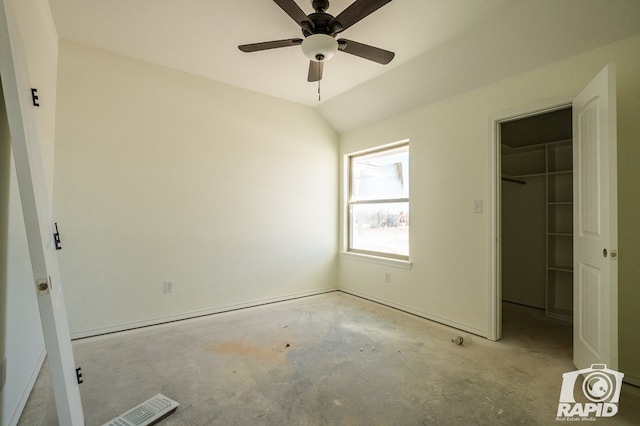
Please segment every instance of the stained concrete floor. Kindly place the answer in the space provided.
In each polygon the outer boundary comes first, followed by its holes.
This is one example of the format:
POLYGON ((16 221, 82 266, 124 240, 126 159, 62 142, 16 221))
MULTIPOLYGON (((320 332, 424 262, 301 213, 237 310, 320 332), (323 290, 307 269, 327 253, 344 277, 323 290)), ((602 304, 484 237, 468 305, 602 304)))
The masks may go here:
MULTIPOLYGON (((160 424, 165 425, 494 425, 517 425, 554 424, 563 372, 574 370, 571 360, 571 326, 545 318, 542 311, 504 303, 504 339, 493 342, 393 309, 340 292, 336 292, 104 336, 73 341, 74 354, 84 376, 81 393, 87 426, 101 425, 159 392, 181 403, 179 410, 160 424), (450 340, 459 334, 465 338, 462 346, 453 345, 450 340)), ((45 363, 18 425, 57 425, 49 373, 45 363)), ((596 420, 600 424, 640 424, 640 391, 626 384, 616 417, 596 420)))

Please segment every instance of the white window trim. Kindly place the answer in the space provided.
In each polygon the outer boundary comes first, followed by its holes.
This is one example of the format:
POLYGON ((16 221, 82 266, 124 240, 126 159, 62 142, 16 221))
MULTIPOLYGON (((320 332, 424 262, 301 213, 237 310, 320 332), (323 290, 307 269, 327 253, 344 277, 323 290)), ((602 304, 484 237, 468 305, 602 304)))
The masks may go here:
MULTIPOLYGON (((350 202, 349 202, 351 179, 351 157, 358 156, 385 150, 391 149, 405 145, 409 146, 410 139, 406 139, 394 142, 345 154, 343 158, 343 203, 344 209, 342 217, 343 240, 342 243, 343 249, 340 253, 341 257, 398 267, 406 269, 411 269, 411 250, 409 250, 409 256, 407 259, 394 257, 391 253, 386 257, 384 253, 376 254, 372 254, 355 251, 349 251, 350 241, 350 235, 349 222, 350 218, 349 213, 350 202)), ((410 196, 406 201, 410 202, 410 196)))
POLYGON ((377 256, 347 251, 343 251, 339 253, 341 257, 360 261, 364 261, 378 264, 400 268, 405 269, 411 269, 413 263, 409 260, 404 260, 388 257, 377 256))

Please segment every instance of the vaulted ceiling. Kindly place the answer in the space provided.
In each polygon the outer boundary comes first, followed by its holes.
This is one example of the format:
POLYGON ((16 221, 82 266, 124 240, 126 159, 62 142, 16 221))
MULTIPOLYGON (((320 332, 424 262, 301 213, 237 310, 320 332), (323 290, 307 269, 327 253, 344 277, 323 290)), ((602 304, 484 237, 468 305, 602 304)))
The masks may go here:
MULTIPOLYGON (((339 36, 396 52, 396 56, 390 64, 382 65, 340 52, 326 63, 321 84, 322 101, 318 101, 318 85, 307 81, 308 60, 297 46, 244 54, 237 48, 238 44, 302 37, 299 27, 277 4, 268 0, 49 0, 57 30, 60 37, 313 107, 337 130, 341 132, 529 70, 635 34, 640 33, 640 0, 394 0, 345 31, 339 36)), ((328 12, 335 16, 351 4, 353 0, 331 0, 328 12)), ((310 0, 295 0, 305 13, 313 13, 310 0)))

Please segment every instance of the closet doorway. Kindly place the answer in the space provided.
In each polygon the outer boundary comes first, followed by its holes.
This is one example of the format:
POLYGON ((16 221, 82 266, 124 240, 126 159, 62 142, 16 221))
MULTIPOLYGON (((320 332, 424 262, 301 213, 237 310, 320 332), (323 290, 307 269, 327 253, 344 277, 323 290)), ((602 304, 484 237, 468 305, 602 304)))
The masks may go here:
POLYGON ((559 107, 499 122, 499 131, 501 174, 500 198, 501 256, 502 328, 505 339, 510 333, 543 332, 550 338, 564 340, 570 352, 571 342, 571 326, 573 314, 573 182, 572 109, 570 104, 559 107), (563 330, 559 335, 550 330, 554 325, 563 330))

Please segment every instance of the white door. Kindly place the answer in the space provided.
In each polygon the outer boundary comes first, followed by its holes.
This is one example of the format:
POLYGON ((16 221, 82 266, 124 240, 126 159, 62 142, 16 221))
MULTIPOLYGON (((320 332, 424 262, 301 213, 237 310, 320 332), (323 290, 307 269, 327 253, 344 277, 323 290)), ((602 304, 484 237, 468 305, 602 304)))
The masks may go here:
POLYGON ((56 253, 53 242, 53 227, 51 221, 51 211, 39 148, 38 131, 34 108, 31 104, 31 87, 28 80, 27 65, 11 8, 11 2, 0 2, 0 71, 4 92, 17 175, 32 266, 37 288, 34 292, 37 296, 57 411, 58 423, 66 426, 85 425, 76 373, 56 253))
POLYGON ((615 67, 608 64, 573 101, 574 173, 574 339, 574 363, 579 369, 586 368, 595 363, 605 364, 612 369, 616 369, 618 361, 617 304, 617 196, 616 107, 615 67))

